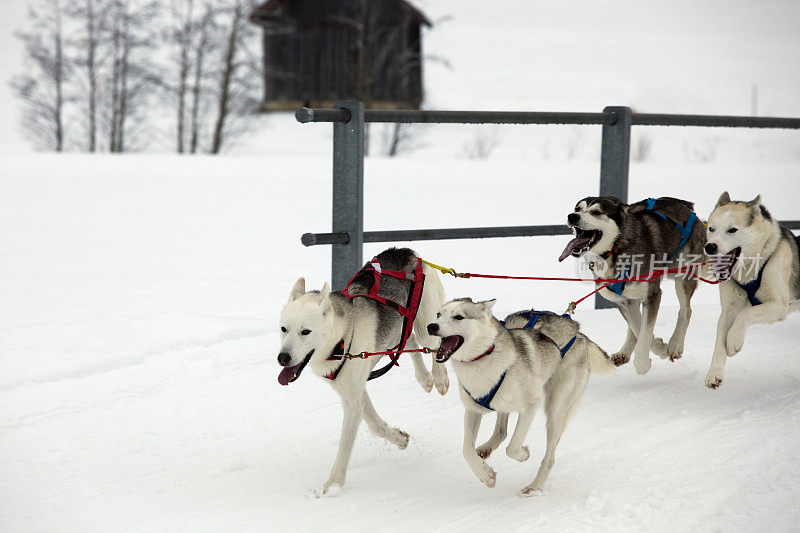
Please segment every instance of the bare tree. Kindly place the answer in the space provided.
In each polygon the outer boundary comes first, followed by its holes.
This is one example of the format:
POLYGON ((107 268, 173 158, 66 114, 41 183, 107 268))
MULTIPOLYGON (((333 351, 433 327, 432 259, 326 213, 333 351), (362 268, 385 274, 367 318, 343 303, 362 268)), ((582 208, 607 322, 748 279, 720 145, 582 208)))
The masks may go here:
POLYGON ((85 72, 85 84, 76 82, 76 100, 84 101, 85 125, 87 138, 86 143, 86 149, 94 153, 97 149, 98 128, 99 82, 101 63, 101 44, 106 4, 99 0, 82 0, 67 5, 67 14, 76 24, 76 32, 77 36, 68 42, 75 51, 75 57, 73 61, 77 67, 85 72))
POLYGON ((190 149, 190 153, 196 153, 198 149, 200 126, 201 94, 205 71, 204 72, 205 61, 210 41, 209 36, 213 26, 213 8, 207 3, 205 8, 205 12, 195 30, 196 38, 194 48, 194 77, 192 89, 192 100, 190 130, 191 130, 190 149))
POLYGON ((424 131, 424 125, 418 124, 410 124, 397 123, 386 126, 383 131, 382 144, 382 153, 389 157, 393 157, 402 153, 409 153, 419 149, 425 146, 421 141, 421 137, 424 131))
POLYGON ((190 52, 192 45, 192 37, 194 22, 194 0, 171 0, 171 10, 174 21, 171 38, 177 43, 179 55, 178 66, 177 101, 177 153, 184 153, 186 112, 186 103, 188 88, 188 79, 191 67, 190 62, 190 52))
POLYGON ((38 148, 59 151, 63 151, 65 144, 64 109, 66 99, 65 94, 65 85, 69 72, 68 64, 65 59, 62 0, 41 0, 28 8, 28 19, 32 30, 14 34, 24 43, 27 68, 26 72, 13 78, 11 84, 12 89, 23 102, 23 129, 25 134, 38 148))
POLYGON ((241 117, 248 114, 255 105, 255 100, 252 96, 254 75, 251 68, 257 61, 247 47, 253 35, 253 30, 249 24, 247 17, 252 7, 252 0, 228 0, 220 11, 228 29, 219 74, 216 98, 216 117, 212 137, 210 152, 215 154, 219 153, 227 139, 243 130, 242 123, 231 124, 231 118, 235 116, 241 117))
POLYGON ((110 87, 110 98, 108 102, 108 144, 110 152, 120 152, 137 147, 136 127, 142 124, 148 97, 148 90, 153 87, 155 80, 152 63, 146 52, 153 47, 154 39, 153 23, 157 14, 157 3, 153 1, 140 2, 132 0, 111 0, 109 38, 112 61, 112 70, 108 83, 110 87))
POLYGON ((502 136, 500 128, 496 126, 492 127, 481 127, 479 126, 472 137, 463 143, 461 153, 466 157, 470 159, 488 159, 497 147, 501 144, 502 136))

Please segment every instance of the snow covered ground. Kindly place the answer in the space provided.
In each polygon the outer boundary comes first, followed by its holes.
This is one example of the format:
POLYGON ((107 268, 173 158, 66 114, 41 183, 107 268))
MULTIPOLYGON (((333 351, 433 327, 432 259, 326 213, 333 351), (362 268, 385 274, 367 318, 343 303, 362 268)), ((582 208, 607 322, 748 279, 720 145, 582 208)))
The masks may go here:
MULTIPOLYGON (((516 491, 532 480, 545 447, 541 417, 529 436, 533 459, 521 465, 499 453, 489 461, 498 472, 498 487, 489 491, 478 482, 461 458, 462 408, 454 391, 443 397, 422 393, 407 363, 368 387, 384 419, 413 435, 408 450, 398 451, 361 428, 345 490, 338 498, 312 499, 311 494, 327 477, 339 439, 339 397, 310 373, 285 389, 277 384, 277 316, 295 277, 306 274, 311 286, 320 286, 328 275, 328 248, 301 248, 299 233, 328 228, 330 187, 328 158, 223 158, 40 156, 11 160, 0 175, 0 375, 0 524, 2 531, 239 530, 452 530, 696 530, 793 531, 799 518, 800 460, 795 448, 800 435, 800 314, 780 324, 751 328, 743 352, 728 363, 724 388, 714 392, 703 387, 718 310, 715 288, 698 291, 685 357, 674 365, 655 359, 653 371, 640 378, 628 364, 611 377, 591 379, 583 406, 564 436, 546 493, 529 500, 516 497, 516 491), (280 169, 282 179, 270 179, 270 169, 280 169)), ((367 228, 559 222, 577 197, 596 188, 596 165, 555 163, 531 169, 521 162, 511 164, 372 159, 367 166, 367 228), (402 221, 389 220, 380 208, 415 216, 402 221), (412 199, 411 191, 423 185, 432 196, 412 199), (401 178, 411 186, 406 190, 387 187, 401 178)), ((414 243, 421 255, 459 269, 488 272, 573 274, 575 265, 554 262, 567 237, 414 243)), ((701 165, 673 173, 665 166, 633 165, 632 196, 676 193, 708 180, 696 193, 699 214, 706 215, 727 175, 756 176, 763 167, 701 165)), ((531 306, 560 310, 588 286, 444 279, 448 296, 498 297, 498 314, 531 306)), ((791 217, 796 166, 776 164, 757 186, 777 216, 791 217)), ((625 326, 616 311, 595 311, 587 304, 576 314, 588 334, 610 351, 621 345, 625 326)), ((656 333, 667 335, 674 324, 674 298, 668 286, 656 333)), ((757 185, 732 187, 734 197, 752 196, 757 185)), ((482 438, 493 425, 487 417, 482 438)))
MULTIPOLYGON (((498 486, 490 491, 480 484, 461 458, 462 408, 453 389, 446 397, 421 392, 407 363, 367 387, 385 420, 411 433, 409 449, 400 452, 361 428, 344 492, 337 497, 314 499, 311 492, 326 480, 337 448, 341 413, 337 395, 309 372, 288 388, 277 385, 278 315, 293 282, 301 274, 316 288, 329 278, 329 248, 300 246, 302 232, 330 230, 330 125, 298 125, 289 114, 269 116, 226 157, 31 155, 10 124, 0 136, 0 531, 281 531, 285 530, 556 531, 795 531, 800 517, 800 359, 800 313, 776 325, 751 327, 742 353, 728 362, 722 390, 704 388, 719 308, 716 289, 702 285, 695 297, 685 356, 674 365, 657 359, 649 375, 637 376, 629 364, 610 377, 591 379, 583 405, 564 435, 545 494, 522 500, 515 492, 533 479, 545 445, 541 416, 528 437, 533 457, 522 465, 499 453, 488 461, 498 472, 498 486)), ((505 2, 503 10, 475 0, 421 0, 417 3, 437 23, 424 44, 428 53, 448 60, 453 69, 429 60, 425 71, 427 108, 598 111, 605 105, 630 105, 643 112, 749 114, 751 84, 759 85, 761 115, 800 116, 800 34, 796 30, 800 4, 786 0, 643 3, 636 1, 505 2)), ((366 230, 559 223, 578 198, 597 192, 600 128, 427 126, 417 133, 418 150, 393 159, 372 156, 366 162, 366 230), (466 146, 480 137, 499 141, 487 160, 466 159, 466 146)), ((747 200, 759 193, 779 219, 799 219, 800 132, 635 127, 633 149, 649 138, 650 153, 631 167, 630 199, 668 195, 694 200, 701 218, 708 215, 722 189, 747 200)), ((555 262, 568 237, 412 243, 422 256, 462 271, 575 275, 575 262, 555 262)), ((446 279, 447 296, 497 297, 497 314, 532 307, 558 310, 592 288, 575 284, 446 279)), ((593 311, 588 301, 576 313, 586 333, 609 351, 620 347, 626 327, 616 311, 593 311)), ((25 1, 8 0, 0 27, 0 81, 19 68, 20 47, 9 34, 21 24, 25 1)), ((676 299, 668 283, 655 334, 667 336, 674 325, 676 299)), ((13 118, 16 109, 4 82, 0 87, 0 112, 13 118)), ((369 258, 384 247, 376 243, 364 251, 369 258)), ((376 154, 382 130, 372 129, 376 154)), ((493 425, 486 417, 481 439, 493 425)))

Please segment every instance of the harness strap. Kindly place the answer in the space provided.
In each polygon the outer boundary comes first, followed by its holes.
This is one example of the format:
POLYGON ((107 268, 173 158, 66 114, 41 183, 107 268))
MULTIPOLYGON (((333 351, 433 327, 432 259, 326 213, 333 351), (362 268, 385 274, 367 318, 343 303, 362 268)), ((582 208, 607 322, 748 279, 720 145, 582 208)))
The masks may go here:
MULTIPOLYGON (((533 329, 533 328, 537 322, 540 315, 554 315, 556 314, 548 311, 539 311, 531 310, 531 317, 527 324, 522 329, 533 329)), ((540 331, 538 332, 545 338, 549 340, 559 349, 562 360, 574 343, 577 337, 575 336, 562 348, 551 338, 540 331)), ((568 314, 563 314, 562 317, 568 317, 568 314)))
MULTIPOLYGON (((537 324, 538 320, 541 315, 549 315, 556 316, 556 313, 549 311, 536 311, 538 310, 530 310, 531 316, 529 320, 526 324, 522 329, 533 329, 536 324, 537 324)), ((569 317, 568 313, 563 314, 559 316, 563 317, 569 317)), ((502 325, 505 325, 504 321, 502 325)))
MULTIPOLYGON (((349 299, 364 297, 374 300, 394 310, 403 317, 402 333, 400 343, 389 351, 402 352, 413 331, 413 323, 416 317, 424 285, 423 264, 421 258, 416 258, 416 264, 413 272, 384 270, 375 256, 367 265, 356 273, 348 282, 341 294, 349 299), (395 302, 378 295, 383 274, 398 279, 413 282, 406 306, 402 306, 395 302), (374 281, 372 286, 367 294, 350 294, 349 288, 355 278, 366 270, 373 270, 374 281)), ((385 375, 394 366, 399 366, 399 353, 389 354, 390 361, 387 365, 371 372, 368 381, 385 375)))
POLYGON ((462 386, 465 392, 479 405, 489 410, 495 411, 490 406, 491 401, 492 401, 503 382, 506 375, 507 371, 504 371, 498 381, 490 391, 485 395, 479 398, 475 398, 466 388, 462 386))
MULTIPOLYGON (((325 359, 328 361, 336 361, 343 360, 344 350, 344 339, 342 339, 339 344, 335 347, 333 352, 325 359)), ((337 368, 323 377, 332 381, 335 380, 344 365, 343 361, 337 368)))
POLYGON ((748 299, 751 305, 755 306, 763 304, 756 296, 756 294, 760 288, 762 281, 763 272, 768 261, 768 259, 762 266, 756 278, 744 284, 740 283, 734 279, 734 280, 747 294, 748 299))
MULTIPOLYGON (((619 282, 609 284, 605 287, 611 291, 621 296, 624 290, 626 282, 624 281, 617 281, 619 282)), ((632 264, 629 263, 626 268, 621 278, 628 278, 632 267, 632 264)))
POLYGON ((695 222, 697 218, 696 213, 691 212, 687 218, 686 222, 683 226, 678 222, 665 214, 655 210, 655 204, 658 199, 649 198, 646 205, 646 209, 666 221, 670 221, 675 224, 682 238, 676 250, 668 257, 668 261, 670 261, 679 253, 690 237, 695 222))

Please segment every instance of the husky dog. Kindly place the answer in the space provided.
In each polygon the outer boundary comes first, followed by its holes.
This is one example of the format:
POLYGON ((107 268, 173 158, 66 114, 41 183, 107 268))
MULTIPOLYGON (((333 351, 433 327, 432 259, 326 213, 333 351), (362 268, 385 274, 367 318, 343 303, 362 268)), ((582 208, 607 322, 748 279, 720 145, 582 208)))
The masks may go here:
MULTIPOLYGON (((573 213, 568 214, 568 225, 574 230, 575 236, 568 244, 559 258, 586 256, 590 268, 596 277, 621 278, 645 275, 657 269, 681 266, 698 262, 702 257, 705 240, 701 223, 697 223, 691 202, 668 197, 646 200, 628 205, 613 197, 588 197, 578 201, 573 213)), ((599 294, 616 304, 628 326, 625 342, 619 351, 611 356, 617 366, 628 362, 632 352, 637 373, 644 374, 651 368, 650 351, 664 359, 677 360, 683 354, 685 337, 691 315, 690 301, 698 282, 688 274, 666 275, 674 280, 680 308, 675 329, 667 345, 659 338, 654 338, 653 333, 661 298, 660 278, 647 282, 619 282, 602 289, 599 294)))
MULTIPOLYGON (((281 346, 278 362, 283 368, 277 380, 284 386, 298 379, 307 364, 316 375, 329 379, 334 390, 341 396, 344 414, 338 453, 329 478, 321 490, 325 493, 334 485, 343 486, 349 461, 357 431, 363 418, 372 432, 402 449, 406 448, 410 436, 397 428, 391 428, 377 413, 365 389, 366 380, 381 357, 376 356, 365 359, 342 359, 341 354, 391 350, 401 340, 403 317, 394 310, 371 299, 360 297, 350 299, 338 292, 331 292, 327 282, 321 291, 305 292, 305 280, 301 277, 295 284, 281 315, 281 346)), ((415 349, 417 340, 425 346, 435 346, 436 339, 427 334, 426 326, 444 301, 444 291, 436 271, 423 264, 424 283, 420 303, 413 326, 414 334, 405 347, 415 349)), ((418 352, 412 355, 417 380, 427 393, 435 386, 440 394, 446 394, 449 383, 445 366, 434 362, 431 377, 418 352)), ((417 257, 413 250, 391 248, 377 255, 381 269, 414 273, 417 257)), ((378 296, 403 304, 409 299, 409 282, 383 275, 378 296)), ((353 280, 348 289, 351 295, 368 293, 375 281, 371 270, 362 270, 353 280)))
POLYGON ((748 202, 730 200, 729 192, 723 192, 708 220, 706 253, 712 260, 711 271, 720 279, 725 280, 720 285, 721 314, 718 322, 716 342, 711 365, 704 382, 710 389, 721 387, 726 356, 732 357, 742 349, 746 328, 755 323, 773 323, 785 319, 789 313, 800 309, 800 238, 777 223, 762 204, 760 195, 748 202))
POLYGON ((529 322, 530 314, 518 313, 508 317, 505 325, 493 317, 491 310, 496 300, 475 303, 469 297, 450 301, 441 308, 435 321, 428 325, 428 333, 442 338, 435 360, 442 363, 450 359, 459 382, 461 399, 465 406, 463 455, 467 463, 480 480, 489 487, 495 487, 496 473, 484 460, 505 440, 509 412, 520 412, 517 424, 506 451, 508 456, 519 461, 527 460, 530 454, 527 446, 523 445, 537 409, 544 399, 547 418, 547 449, 536 478, 521 491, 526 495, 544 487, 554 462, 554 453, 570 416, 578 404, 591 373, 610 373, 615 366, 602 349, 578 332, 579 324, 568 318, 551 314, 541 319, 533 329, 507 329, 507 327, 523 327, 529 322), (476 449, 476 440, 482 416, 490 411, 497 411, 497 420, 493 436, 476 449))

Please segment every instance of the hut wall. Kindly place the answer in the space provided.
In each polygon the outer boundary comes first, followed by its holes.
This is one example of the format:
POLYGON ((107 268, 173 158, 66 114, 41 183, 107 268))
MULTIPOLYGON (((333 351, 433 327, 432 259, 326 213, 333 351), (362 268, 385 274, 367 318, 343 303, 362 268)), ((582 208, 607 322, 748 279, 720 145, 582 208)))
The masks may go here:
POLYGON ((370 0, 367 15, 360 13, 360 2, 334 2, 323 0, 294 1, 282 4, 281 19, 262 22, 264 55, 264 103, 286 101, 288 107, 297 103, 357 99, 382 105, 391 104, 418 107, 422 99, 420 22, 403 3, 395 0, 370 0), (369 31, 364 37, 365 56, 362 64, 359 25, 366 21, 369 31), (362 65, 367 71, 362 75, 362 65))

